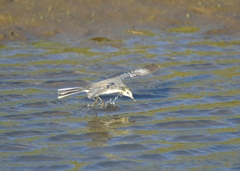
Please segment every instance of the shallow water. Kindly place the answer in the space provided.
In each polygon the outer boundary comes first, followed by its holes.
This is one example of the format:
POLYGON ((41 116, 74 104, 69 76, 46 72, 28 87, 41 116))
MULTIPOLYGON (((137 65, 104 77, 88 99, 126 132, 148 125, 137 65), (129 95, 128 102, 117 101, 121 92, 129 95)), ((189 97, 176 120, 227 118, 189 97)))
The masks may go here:
MULTIPOLYGON (((52 42, 10 43, 0 47, 0 112, 0 150, 1 170, 135 170, 187 170, 240 170, 240 40, 229 36, 222 36, 207 38, 200 34, 190 34, 170 33, 168 34, 144 35, 136 35, 124 40, 96 39, 60 44, 52 42), (118 99, 117 107, 103 110, 97 108, 93 109, 86 106, 93 101, 86 98, 85 94, 80 94, 58 100, 56 91, 60 88, 83 86, 92 81, 96 81, 111 77, 152 63, 157 63, 162 66, 155 74, 139 78, 126 80, 126 84, 132 89, 136 102, 124 97, 118 99), (99 42, 93 40, 103 40, 99 42)), ((105 101, 115 96, 104 96, 105 101)))

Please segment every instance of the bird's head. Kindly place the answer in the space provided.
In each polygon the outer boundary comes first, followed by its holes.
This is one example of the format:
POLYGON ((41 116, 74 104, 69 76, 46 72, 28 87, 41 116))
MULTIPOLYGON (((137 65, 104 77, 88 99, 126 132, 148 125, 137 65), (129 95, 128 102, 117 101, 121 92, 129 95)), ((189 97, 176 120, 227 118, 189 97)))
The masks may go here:
POLYGON ((132 101, 136 101, 133 96, 131 91, 130 88, 126 87, 122 87, 121 92, 120 90, 120 94, 122 94, 122 95, 130 97, 132 99, 134 100, 132 101))

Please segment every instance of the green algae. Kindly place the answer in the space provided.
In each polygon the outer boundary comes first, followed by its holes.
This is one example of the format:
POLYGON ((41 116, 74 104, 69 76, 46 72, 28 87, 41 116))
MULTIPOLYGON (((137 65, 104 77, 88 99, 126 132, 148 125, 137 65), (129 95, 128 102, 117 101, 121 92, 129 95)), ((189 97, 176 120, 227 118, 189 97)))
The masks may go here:
POLYGON ((192 42, 188 44, 190 45, 206 45, 210 46, 223 47, 231 46, 240 45, 240 40, 234 40, 230 41, 216 41, 218 42, 214 41, 208 41, 192 42))
POLYGON ((194 33, 198 31, 199 29, 199 28, 188 26, 181 26, 183 27, 179 27, 171 28, 167 30, 168 32, 183 33, 194 33))

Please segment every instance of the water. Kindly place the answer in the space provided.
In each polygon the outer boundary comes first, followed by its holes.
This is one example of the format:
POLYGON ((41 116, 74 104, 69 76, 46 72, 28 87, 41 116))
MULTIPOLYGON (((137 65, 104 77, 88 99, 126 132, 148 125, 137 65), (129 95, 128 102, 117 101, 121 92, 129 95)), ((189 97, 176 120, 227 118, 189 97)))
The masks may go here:
MULTIPOLYGON (((218 36, 207 38, 200 34, 191 34, 169 33, 167 34, 145 35, 135 35, 123 40, 103 39, 99 44, 96 40, 102 39, 83 40, 62 44, 51 42, 38 41, 31 43, 11 43, 1 46, 0 55, 0 150, 0 170, 160 170, 210 170, 225 171, 240 170, 240 69, 240 40, 229 36, 218 36), (97 81, 130 71, 150 63, 157 63, 162 66, 156 73, 140 78, 126 80, 126 84, 132 89, 136 102, 126 97, 119 97, 114 108, 101 109, 97 107, 93 109, 87 106, 94 101, 87 99, 85 93, 57 100, 57 89, 69 87, 83 86, 93 81, 97 81)), ((116 96, 104 96, 103 100, 108 101, 116 96)))

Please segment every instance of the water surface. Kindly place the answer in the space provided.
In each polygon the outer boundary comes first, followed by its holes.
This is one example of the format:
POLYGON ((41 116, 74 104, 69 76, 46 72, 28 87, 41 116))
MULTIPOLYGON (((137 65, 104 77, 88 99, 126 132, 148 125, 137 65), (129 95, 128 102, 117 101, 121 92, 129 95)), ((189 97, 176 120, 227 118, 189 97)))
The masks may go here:
MULTIPOLYGON (((164 33, 157 33, 153 35, 134 35, 122 40, 116 40, 97 38, 64 44, 52 42, 39 41, 30 43, 11 43, 1 46, 0 55, 0 149, 1 170, 135 170, 188 170, 240 170, 240 114, 240 40, 229 36, 216 36, 211 38, 198 34, 164 33), (57 88, 83 86, 93 81, 97 81, 130 71, 150 63, 159 63, 161 67, 156 73, 140 78, 126 80, 126 84, 132 89, 136 102, 126 97, 118 99, 117 108, 101 110, 97 107, 93 109, 86 106, 93 101, 86 98, 84 93, 57 100, 57 88)), ((115 96, 104 96, 105 101, 115 96)))

